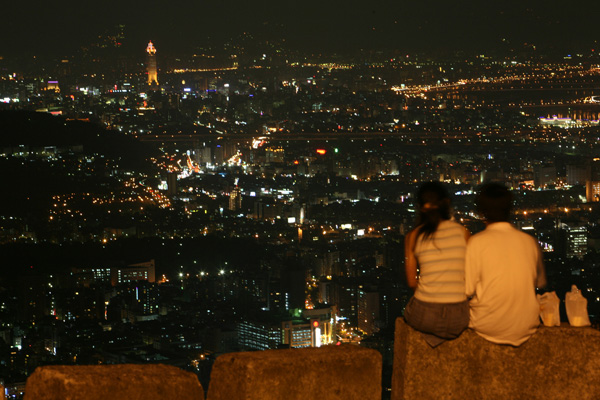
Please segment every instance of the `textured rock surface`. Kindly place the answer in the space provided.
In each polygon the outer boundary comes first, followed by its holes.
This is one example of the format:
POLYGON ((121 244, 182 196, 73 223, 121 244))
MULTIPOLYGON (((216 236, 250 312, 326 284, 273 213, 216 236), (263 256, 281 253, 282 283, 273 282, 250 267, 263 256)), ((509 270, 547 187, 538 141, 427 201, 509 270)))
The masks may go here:
POLYGON ((394 353, 394 368, 392 380, 392 400, 433 399, 437 400, 452 399, 485 399, 502 400, 561 399, 600 400, 600 331, 589 328, 575 328, 568 326, 540 328, 537 333, 520 347, 504 346, 490 343, 471 330, 465 331, 458 339, 445 343, 434 349, 430 348, 418 332, 408 327, 400 317, 396 322, 394 353))
POLYGON ((207 399, 212 400, 304 400, 308 399, 331 400, 344 399, 381 400, 381 355, 377 351, 356 346, 345 345, 314 348, 224 354, 217 358, 212 370, 207 399))
POLYGON ((204 392, 200 383, 195 375, 175 367, 164 365, 142 365, 125 364, 121 365, 75 366, 47 366, 37 368, 27 381, 25 391, 25 400, 105 400, 109 399, 146 400, 162 400, 166 399, 181 400, 204 400, 204 392))

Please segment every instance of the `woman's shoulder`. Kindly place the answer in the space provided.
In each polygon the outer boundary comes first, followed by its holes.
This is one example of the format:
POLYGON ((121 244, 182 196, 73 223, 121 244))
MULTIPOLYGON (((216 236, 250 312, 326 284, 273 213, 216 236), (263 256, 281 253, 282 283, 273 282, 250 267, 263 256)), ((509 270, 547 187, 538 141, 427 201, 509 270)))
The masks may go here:
POLYGON ((442 227, 442 226, 446 229, 454 229, 462 231, 466 231, 466 227, 460 223, 454 220, 445 220, 440 223, 440 227, 442 227))
POLYGON ((416 226, 407 233, 406 232, 405 239, 406 240, 410 240, 414 241, 418 235, 420 226, 416 226))
POLYGON ((463 227, 463 225, 457 222, 453 219, 447 219, 449 220, 444 220, 440 222, 440 225, 444 224, 445 226, 458 227, 463 227))
POLYGON ((444 230, 447 234, 454 235, 458 235, 465 238, 465 241, 469 239, 471 235, 469 230, 463 225, 459 223, 454 220, 446 220, 440 228, 444 230))

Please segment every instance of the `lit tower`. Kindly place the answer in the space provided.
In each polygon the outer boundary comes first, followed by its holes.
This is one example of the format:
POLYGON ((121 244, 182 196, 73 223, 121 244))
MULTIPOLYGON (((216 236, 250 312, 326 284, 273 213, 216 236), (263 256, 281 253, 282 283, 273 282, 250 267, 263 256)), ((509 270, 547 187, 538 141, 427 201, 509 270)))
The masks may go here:
POLYGON ((152 84, 158 85, 157 74, 156 50, 156 49, 151 41, 148 44, 146 51, 147 53, 147 67, 148 81, 148 85, 154 85, 152 84))

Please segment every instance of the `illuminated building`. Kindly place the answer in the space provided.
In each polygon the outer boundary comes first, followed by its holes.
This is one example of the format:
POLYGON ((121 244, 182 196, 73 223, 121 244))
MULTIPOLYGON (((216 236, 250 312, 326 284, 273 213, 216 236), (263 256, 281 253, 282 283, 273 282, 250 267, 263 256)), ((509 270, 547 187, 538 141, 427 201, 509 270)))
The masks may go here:
POLYGON ((310 318, 310 323, 312 338, 312 346, 317 347, 334 343, 336 339, 336 331, 337 327, 336 322, 337 309, 336 305, 331 307, 312 309, 306 309, 302 311, 302 315, 306 318, 310 318))
MULTIPOLYGON (((3 395, 7 398, 16 398, 17 396, 21 396, 24 394, 25 390, 26 382, 16 382, 18 383, 7 384, 3 391, 2 390, 3 395)), ((11 359, 11 363, 13 363, 14 362, 12 358, 11 359)))
POLYGON ((540 120, 540 124, 545 125, 549 125, 567 128, 572 126, 575 125, 575 121, 574 121, 570 118, 559 118, 556 116, 552 116, 554 117, 548 118, 541 117, 540 120))
POLYGON ((54 80, 50 81, 50 79, 47 83, 46 90, 51 91, 53 91, 59 94, 60 90, 58 81, 54 80))
POLYGON ((586 199, 588 203, 593 202, 599 202, 600 200, 600 181, 587 181, 586 184, 586 199))
POLYGON ((92 284, 97 283, 107 283, 111 281, 111 267, 100 267, 98 268, 74 268, 72 272, 75 281, 78 286, 84 286, 88 287, 92 284))
POLYGON ((152 86, 153 85, 158 85, 157 72, 156 49, 151 41, 148 44, 146 51, 147 53, 147 63, 148 85, 152 86))
POLYGON ((155 282, 155 263, 153 259, 149 261, 137 264, 133 264, 126 267, 110 267, 88 268, 79 268, 73 269, 72 273, 76 283, 81 286, 89 286, 95 283, 110 283, 114 286, 118 284, 134 281, 143 280, 153 283, 155 282))
MULTIPOLYGON (((116 269, 116 281, 119 283, 123 283, 141 280, 152 282, 154 282, 154 267, 137 266, 139 267, 132 267, 120 268, 116 269)), ((113 277, 113 283, 114 281, 114 275, 113 277)))
POLYGON ((296 309, 291 311, 288 316, 268 317, 263 316, 264 320, 242 321, 237 325, 238 345, 245 350, 255 350, 276 349, 282 346, 293 348, 318 347, 331 344, 336 340, 335 307, 327 307, 327 308, 307 310, 296 309))
POLYGON ((287 321, 282 323, 283 333, 283 344, 289 345, 290 348, 298 348, 313 347, 314 335, 312 325, 308 323, 295 323, 295 321, 287 321))
POLYGON ((241 208, 242 204, 241 192, 239 188, 237 187, 231 191, 229 201, 229 210, 233 211, 238 210, 241 208))
POLYGON ((136 320, 148 320, 151 315, 155 317, 158 312, 158 298, 156 286, 154 286, 143 283, 138 285, 130 290, 134 306, 136 309, 136 320))
POLYGON ((263 323, 251 321, 243 321, 237 325, 238 343, 241 348, 245 350, 264 350, 277 348, 281 343, 281 331, 279 327, 273 324, 263 323))
MULTIPOLYGON (((333 326, 330 319, 323 319, 318 316, 311 318, 309 323, 297 321, 285 321, 282 323, 283 339, 283 344, 289 345, 290 348, 319 347, 333 343, 335 336, 333 326)), ((304 314, 307 318, 306 312, 311 310, 304 310, 304 314)), ((329 312, 330 308, 325 310, 329 312)))
POLYGON ((284 162, 284 158, 285 152, 283 148, 279 147, 272 147, 265 149, 265 158, 267 163, 280 163, 284 162))
POLYGON ((587 252, 588 237, 588 233, 587 226, 582 223, 572 223, 563 223, 562 227, 566 232, 567 247, 566 256, 571 257, 583 258, 587 252))

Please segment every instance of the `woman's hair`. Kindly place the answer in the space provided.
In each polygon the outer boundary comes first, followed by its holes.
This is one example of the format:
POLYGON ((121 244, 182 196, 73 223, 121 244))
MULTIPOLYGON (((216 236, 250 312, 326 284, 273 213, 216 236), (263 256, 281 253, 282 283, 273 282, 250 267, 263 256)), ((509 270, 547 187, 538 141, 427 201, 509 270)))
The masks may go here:
POLYGON ((418 223, 417 222, 418 230, 417 237, 423 234, 423 239, 429 238, 437 229, 440 222, 451 218, 450 201, 450 197, 448 192, 442 183, 438 182, 428 182, 421 185, 417 193, 417 200, 419 208, 418 223))

